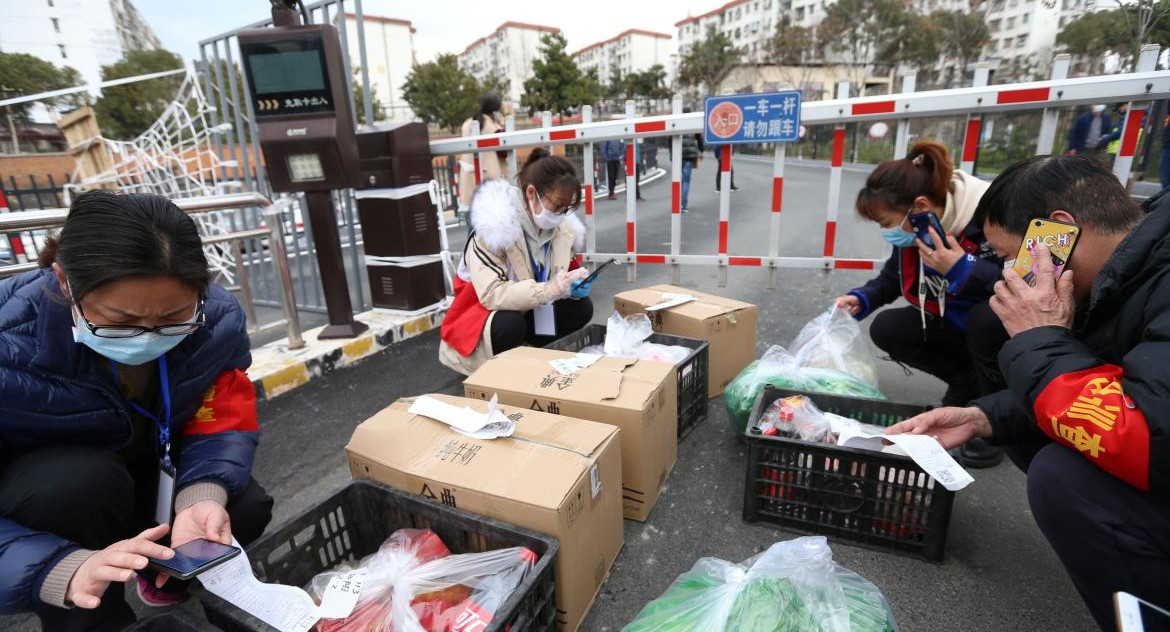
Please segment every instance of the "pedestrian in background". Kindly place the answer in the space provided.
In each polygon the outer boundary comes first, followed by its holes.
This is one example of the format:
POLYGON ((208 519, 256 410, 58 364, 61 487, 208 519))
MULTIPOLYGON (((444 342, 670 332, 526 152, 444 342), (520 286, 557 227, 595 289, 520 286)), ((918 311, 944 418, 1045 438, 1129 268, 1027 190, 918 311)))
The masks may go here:
POLYGON ((682 136, 681 181, 681 212, 688 212, 688 205, 689 193, 693 171, 699 167, 702 159, 703 143, 701 135, 696 133, 682 136))
MULTIPOLYGON (((480 135, 489 135, 501 133, 504 129, 499 113, 502 103, 499 93, 490 90, 481 97, 478 111, 463 123, 461 133, 463 137, 471 136, 473 122, 478 121, 480 126, 480 135)), ((464 212, 468 210, 476 187, 475 164, 475 153, 466 153, 459 156, 459 210, 464 212)), ((507 152, 480 152, 478 156, 483 170, 483 180, 497 179, 507 175, 507 152)))
MULTIPOLYGON (((1129 102, 1122 102, 1115 108, 1118 118, 1111 132, 1100 141, 1099 147, 1103 147, 1108 157, 1108 163, 1110 167, 1114 164, 1120 149, 1123 130, 1129 109, 1129 102)), ((1145 114, 1143 110, 1142 118, 1138 121, 1138 128, 1136 145, 1140 146, 1144 133, 1145 114)))
POLYGON ((619 172, 621 167, 621 163, 624 158, 624 143, 620 140, 615 139, 604 141, 600 146, 601 159, 606 166, 608 195, 608 199, 612 200, 616 200, 616 193, 615 189, 619 172))
POLYGON ((1090 110, 1079 115, 1075 120, 1069 136, 1069 154, 1073 155, 1084 154, 1099 154, 1104 148, 1100 146, 1102 138, 1109 134, 1113 128, 1104 104, 1097 104, 1092 106, 1090 110))
POLYGON ((636 199, 640 201, 644 200, 642 193, 640 184, 643 178, 645 156, 644 152, 645 148, 644 142, 640 138, 635 138, 630 141, 634 144, 635 175, 638 186, 635 187, 636 199))
MULTIPOLYGON (((721 176, 722 172, 721 167, 722 158, 721 154, 722 150, 725 145, 710 145, 716 161, 715 180, 716 185, 715 190, 717 192, 721 191, 721 176)), ((730 169, 730 191, 737 191, 738 189, 734 181, 734 169, 732 165, 730 169)))

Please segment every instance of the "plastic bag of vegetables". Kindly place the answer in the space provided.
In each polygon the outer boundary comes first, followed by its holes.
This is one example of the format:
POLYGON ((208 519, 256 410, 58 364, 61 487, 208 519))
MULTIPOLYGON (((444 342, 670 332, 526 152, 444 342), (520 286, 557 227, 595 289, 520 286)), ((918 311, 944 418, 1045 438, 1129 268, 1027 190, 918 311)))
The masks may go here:
POLYGON ((877 369, 868 342, 857 321, 847 313, 835 306, 806 324, 798 334, 790 348, 800 367, 831 369, 853 376, 872 387, 878 388, 877 369))
POLYGON ((773 345, 760 360, 750 363, 725 389, 724 400, 730 424, 738 436, 745 432, 748 419, 757 398, 766 383, 778 388, 856 397, 885 399, 884 393, 855 376, 834 369, 802 367, 797 357, 779 345, 773 345))
POLYGON ((825 538, 817 536, 777 543, 760 555, 739 564, 713 558, 703 558, 671 585, 662 596, 648 604, 622 632, 896 632, 897 628, 891 610, 878 589, 859 575, 834 563, 825 538))

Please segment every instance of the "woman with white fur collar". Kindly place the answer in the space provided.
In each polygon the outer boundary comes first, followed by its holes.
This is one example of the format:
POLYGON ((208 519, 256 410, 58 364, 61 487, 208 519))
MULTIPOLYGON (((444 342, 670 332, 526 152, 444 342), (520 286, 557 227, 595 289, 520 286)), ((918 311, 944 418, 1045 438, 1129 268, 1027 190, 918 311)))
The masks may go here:
POLYGON ((573 163, 538 148, 529 157, 517 175, 517 187, 503 179, 485 181, 475 192, 471 206, 471 231, 455 281, 455 299, 441 326, 440 362, 455 370, 468 375, 497 353, 525 344, 539 346, 584 327, 592 317, 592 304, 588 297, 588 287, 576 283, 589 274, 576 263, 575 253, 583 247, 585 228, 573 212, 580 201, 581 185, 573 163))

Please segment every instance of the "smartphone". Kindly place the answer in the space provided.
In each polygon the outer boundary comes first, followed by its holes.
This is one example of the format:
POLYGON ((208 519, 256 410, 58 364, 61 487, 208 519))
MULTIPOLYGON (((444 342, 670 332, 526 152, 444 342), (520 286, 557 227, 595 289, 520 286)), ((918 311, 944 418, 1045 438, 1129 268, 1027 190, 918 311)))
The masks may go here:
POLYGON ((1033 252, 1036 246, 1043 244, 1049 248, 1055 268, 1055 277, 1059 277, 1072 255, 1079 238, 1080 228, 1072 224, 1046 219, 1036 219, 1031 222, 1025 234, 1023 242, 1012 267, 1030 286, 1035 284, 1037 268, 1033 252))
MULTIPOLYGON (((946 240, 946 234, 937 216, 931 211, 910 214, 909 220, 914 231, 921 240, 930 248, 935 249, 938 248, 933 242, 929 229, 932 227, 942 240, 946 240)), ((943 247, 946 247, 944 242, 943 247)))
POLYGON ((582 285, 593 282, 598 276, 600 272, 610 265, 618 262, 618 259, 611 259, 603 263, 594 269, 589 276, 588 276, 580 282, 582 285))
POLYGON ((1155 606, 1128 593, 1122 592, 1115 592, 1114 599, 1117 622, 1119 632, 1170 632, 1170 612, 1162 608, 1155 606))
POLYGON ((171 577, 181 580, 188 580, 237 556, 242 552, 240 548, 204 539, 196 539, 172 549, 175 553, 174 557, 168 560, 149 558, 149 567, 171 577))

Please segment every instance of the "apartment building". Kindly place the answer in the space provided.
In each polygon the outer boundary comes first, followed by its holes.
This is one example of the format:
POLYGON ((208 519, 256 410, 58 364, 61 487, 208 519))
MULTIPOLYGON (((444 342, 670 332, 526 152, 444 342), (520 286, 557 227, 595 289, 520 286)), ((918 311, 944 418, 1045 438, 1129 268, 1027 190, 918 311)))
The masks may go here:
POLYGON ((644 71, 655 65, 660 65, 667 73, 666 85, 672 84, 675 63, 674 56, 673 38, 667 34, 639 29, 628 29, 611 38, 590 45, 572 54, 573 59, 583 71, 595 70, 602 84, 611 84, 615 71, 621 76, 644 71))
POLYGON ((539 55, 542 37, 546 34, 560 32, 558 28, 520 22, 508 21, 501 25, 492 33, 473 42, 458 57, 459 66, 481 81, 490 75, 504 78, 508 84, 507 92, 502 95, 506 103, 519 104, 523 91, 524 81, 532 75, 532 63, 539 55))
MULTIPOLYGON (((386 121, 405 122, 413 120, 413 115, 403 96, 404 84, 415 62, 413 38, 416 30, 409 20, 366 14, 363 18, 363 29, 369 78, 375 100, 384 107, 386 121)), ((346 42, 351 63, 356 67, 361 63, 357 23, 355 14, 346 13, 346 42)), ((360 86, 360 75, 354 79, 360 86)))

